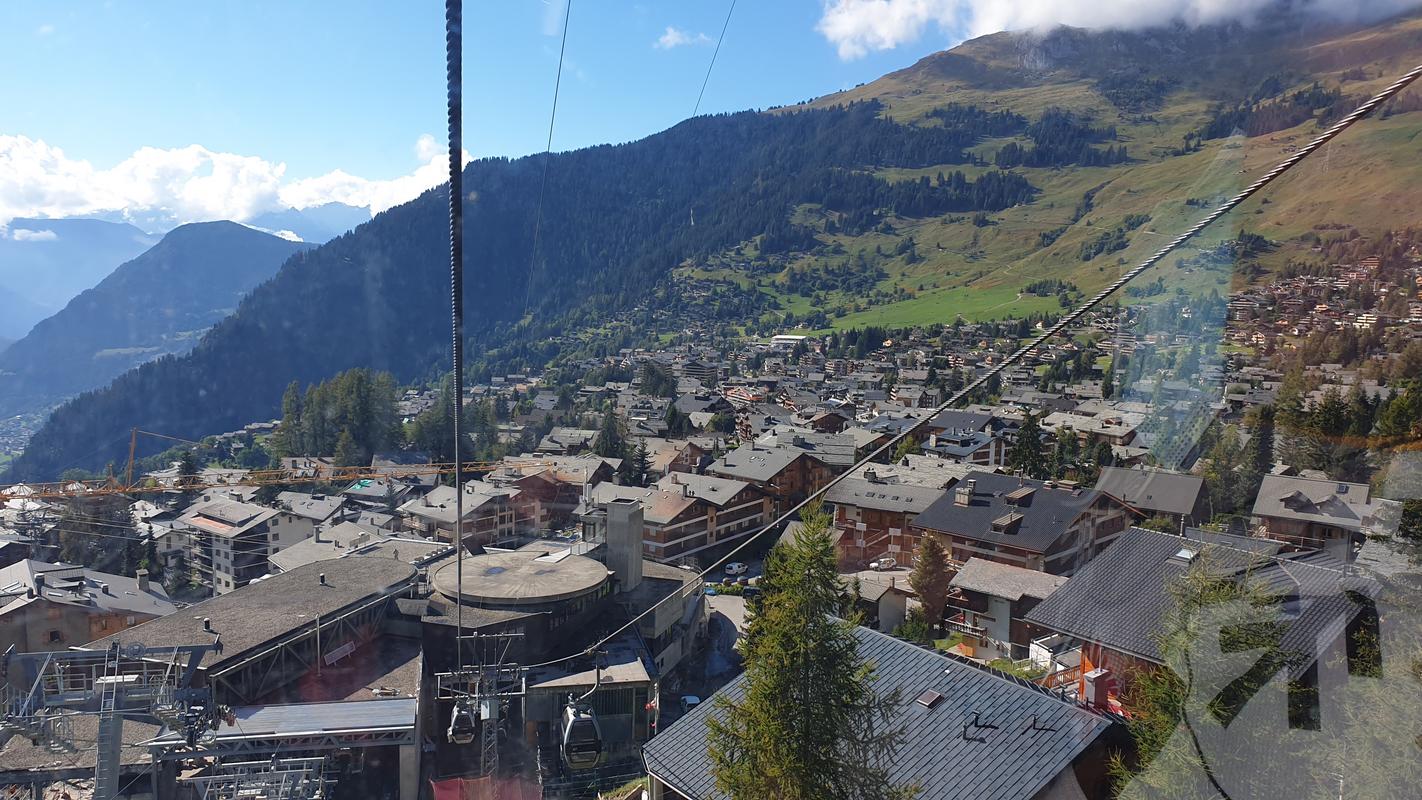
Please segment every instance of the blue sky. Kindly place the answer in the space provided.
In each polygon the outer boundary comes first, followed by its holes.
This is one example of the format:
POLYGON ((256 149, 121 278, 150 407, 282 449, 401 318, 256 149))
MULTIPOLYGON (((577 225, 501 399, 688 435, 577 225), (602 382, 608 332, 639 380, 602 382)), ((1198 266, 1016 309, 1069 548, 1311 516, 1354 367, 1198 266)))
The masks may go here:
MULTIPOLYGON (((0 85, 0 134, 23 135, 63 149, 66 155, 106 169, 143 147, 173 148, 188 145, 285 162, 287 179, 317 176, 338 169, 372 179, 394 178, 418 166, 414 143, 422 133, 442 137, 442 5, 426 0, 395 2, 7 2, 0 12, 0 64, 9 78, 0 85)), ((727 8, 725 0, 663 3, 574 0, 554 148, 559 149, 639 138, 689 117, 727 8), (656 46, 670 25, 688 42, 672 48, 656 46)), ((929 34, 910 44, 846 61, 815 27, 825 10, 820 0, 741 1, 735 12, 702 106, 707 113, 795 102, 871 79, 949 44, 947 36, 929 34)), ((523 155, 543 149, 559 42, 562 0, 511 0, 466 5, 466 147, 475 155, 523 155)))
MULTIPOLYGON (((429 0, 185 0, 5 0, 0 3, 0 210, 0 237, 9 218, 118 215, 154 230, 203 219, 248 220, 265 211, 335 200, 382 210, 440 182, 443 96, 442 4, 429 0)), ((977 33, 1065 24, 1136 27, 1174 20, 1209 22, 1265 14, 1277 0, 829 0, 740 0, 703 102, 703 113, 789 104, 868 81, 977 33)), ((690 115, 730 0, 574 0, 554 149, 636 139, 670 126, 690 115)), ((565 0, 469 0, 466 11, 466 148, 475 156, 539 153, 544 145, 565 0)), ((1337 17, 1422 5, 1422 0, 1316 0, 1308 8, 1337 17)))

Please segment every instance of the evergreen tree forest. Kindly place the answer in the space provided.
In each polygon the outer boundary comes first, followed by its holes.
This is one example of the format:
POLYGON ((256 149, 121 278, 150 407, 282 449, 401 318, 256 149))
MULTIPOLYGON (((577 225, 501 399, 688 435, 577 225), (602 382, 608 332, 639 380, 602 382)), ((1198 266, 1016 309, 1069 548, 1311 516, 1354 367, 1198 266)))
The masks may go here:
POLYGON ((396 410, 399 393, 393 375, 358 368, 343 372, 326 381, 307 387, 303 394, 295 381, 289 384, 282 398, 282 420, 275 437, 277 454, 284 456, 336 456, 340 466, 368 465, 373 454, 401 447, 405 439, 396 410))
MULTIPOLYGON (((1016 123, 998 113, 960 108, 925 125, 905 125, 884 118, 877 102, 772 115, 750 112, 698 117, 639 141, 554 154, 547 161, 547 190, 540 192, 543 159, 481 158, 466 167, 466 295, 468 351, 493 362, 514 357, 542 368, 559 354, 558 334, 600 324, 649 295, 666 271, 688 258, 720 252, 778 229, 799 204, 816 204, 847 232, 875 227, 888 215, 917 217, 955 212, 996 211, 1031 200, 1036 190, 1022 175, 990 170, 972 180, 952 169, 939 178, 890 182, 867 170, 971 163, 965 147, 1016 123), (533 223, 543 196, 539 250, 533 252, 533 223)), ((392 374, 399 383, 435 379, 448 357, 446 201, 439 187, 318 248, 293 255, 273 278, 255 289, 186 356, 161 358, 120 376, 108 387, 81 395, 57 409, 8 472, 12 481, 51 477, 71 466, 94 468, 123 456, 125 432, 132 426, 195 439, 277 414, 287 384, 313 385, 355 366, 392 374)), ((358 451, 376 446, 351 430, 358 451)))
POLYGON ((997 167, 1006 169, 1018 166, 1037 167, 1058 167, 1070 165, 1093 166, 1105 166, 1127 162, 1129 157, 1125 146, 1107 145, 1104 149, 1092 145, 1117 139, 1114 126, 1095 128, 1079 115, 1058 108, 1048 108, 1037 121, 1026 127, 1025 132, 1033 146, 1026 147, 1011 141, 998 150, 994 160, 997 167))

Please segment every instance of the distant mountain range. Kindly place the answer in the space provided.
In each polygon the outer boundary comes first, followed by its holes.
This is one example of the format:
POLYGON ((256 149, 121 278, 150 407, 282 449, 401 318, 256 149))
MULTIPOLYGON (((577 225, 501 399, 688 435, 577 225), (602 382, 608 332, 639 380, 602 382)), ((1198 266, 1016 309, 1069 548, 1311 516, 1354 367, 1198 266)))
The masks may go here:
MULTIPOLYGON (((910 324, 1060 311, 1057 297, 1024 291, 1031 283, 1057 279, 1089 294, 1202 214, 1199 208, 1236 191, 1318 128, 1422 58, 1422 16, 1409 16, 1372 26, 1178 27, 1135 32, 1002 33, 976 39, 863 86, 790 108, 695 118, 640 141, 555 154, 547 161, 548 191, 540 192, 543 158, 480 160, 466 168, 466 306, 471 374, 545 367, 553 357, 598 357, 638 343, 636 326, 679 317, 694 299, 725 325, 787 318, 792 309, 818 327, 910 324), (531 249, 539 195, 545 197, 538 250, 531 249), (677 294, 681 282, 696 282, 697 293, 677 294)), ((446 190, 435 189, 314 250, 297 253, 186 354, 145 364, 58 408, 13 465, 9 479, 33 480, 122 457, 130 425, 191 439, 277 414, 281 391, 290 381, 313 382, 355 366, 389 370, 405 381, 438 376, 448 359, 446 190)), ((1414 145, 1421 107, 1413 96, 1352 131, 1309 167, 1272 188, 1264 211, 1253 205, 1156 270, 1183 290, 1228 292, 1234 264, 1204 264, 1206 250, 1246 228, 1279 243, 1255 265, 1264 270, 1307 252, 1323 230, 1379 231, 1410 221, 1412 187, 1422 184, 1422 165, 1414 145)))
POLYGON ((369 209, 337 203, 328 203, 322 205, 300 209, 290 208, 280 211, 261 214, 246 223, 252 226, 279 235, 286 233, 294 234, 304 242, 324 243, 370 220, 369 209))
POLYGON ((30 219, 16 218, 0 229, 0 337, 20 338, 39 320, 56 312, 78 293, 95 285, 118 265, 150 248, 159 238, 128 224, 88 219, 30 219))
POLYGON ((291 242, 233 222, 213 222, 179 226, 146 252, 118 267, 93 288, 82 292, 57 313, 37 324, 29 333, 0 352, 0 417, 39 410, 67 397, 102 386, 128 369, 163 356, 188 352, 208 329, 234 310, 244 295, 271 277, 291 255, 314 245, 291 242))
MULTIPOLYGON (((20 339, 39 321, 59 311, 74 297, 97 284, 118 266, 154 245, 171 226, 159 217, 145 221, 158 233, 148 233, 125 220, 119 211, 94 218, 35 219, 17 218, 0 228, 0 339, 20 339)), ((292 240, 320 244, 338 236, 371 219, 368 209, 335 202, 299 210, 294 208, 262 214, 245 223, 251 227, 292 240)))

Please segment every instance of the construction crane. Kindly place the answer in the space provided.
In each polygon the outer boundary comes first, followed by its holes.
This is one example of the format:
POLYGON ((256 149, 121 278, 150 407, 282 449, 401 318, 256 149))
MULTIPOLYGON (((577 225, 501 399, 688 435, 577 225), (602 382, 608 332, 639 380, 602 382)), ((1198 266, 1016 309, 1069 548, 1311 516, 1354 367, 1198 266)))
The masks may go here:
POLYGON ((11 647, 0 659, 0 731, 21 734, 38 745, 63 752, 76 750, 70 718, 78 713, 98 716, 94 800, 112 800, 118 795, 123 721, 126 716, 153 717, 169 728, 183 731, 190 745, 215 728, 221 716, 210 689, 192 685, 198 667, 207 652, 221 652, 219 643, 150 648, 138 643, 122 646, 116 641, 108 649, 18 653, 11 647))

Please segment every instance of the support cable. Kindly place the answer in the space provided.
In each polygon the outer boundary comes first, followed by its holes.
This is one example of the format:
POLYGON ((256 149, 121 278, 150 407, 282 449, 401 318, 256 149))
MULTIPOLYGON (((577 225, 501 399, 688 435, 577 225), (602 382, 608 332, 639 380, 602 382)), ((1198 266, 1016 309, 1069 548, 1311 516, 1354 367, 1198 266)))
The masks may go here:
MULTIPOLYGON (((892 452, 902 440, 915 434, 940 413, 957 405, 1009 367, 1016 364, 1047 341, 1057 336, 1132 280, 1161 261, 1164 257, 1238 206, 1422 76, 1422 64, 1410 70, 1240 192, 1222 203, 1213 211, 1054 324, 933 409, 914 425, 904 430, 816 490, 754 535, 749 537, 696 576, 702 581, 723 563, 733 558, 765 534, 792 520, 805 507, 817 501, 831 488, 883 454, 892 452)), ((532 665, 528 669, 549 666, 588 655, 639 623, 643 618, 655 611, 654 607, 640 613, 582 652, 532 665)))
POLYGON ((532 244, 525 296, 524 313, 528 311, 540 240, 541 226, 551 154, 551 147, 561 86, 561 76, 564 64, 569 23, 573 0, 566 0, 558 63, 555 79, 555 88, 552 99, 546 144, 543 154, 543 165, 535 216, 532 244))
MULTIPOLYGON (((454 540, 456 561, 456 582, 462 592, 462 569, 464 560, 461 443, 461 426, 463 395, 462 369, 463 365, 464 316, 463 301, 462 126, 462 0, 446 0, 445 8, 448 138, 451 311, 453 406, 452 410, 455 504, 454 540)), ((456 602, 456 632, 462 632, 463 603, 456 602)), ((456 633, 456 659, 459 669, 463 668, 463 649, 456 633)))
POLYGON ((720 49, 736 4, 736 0, 731 0, 723 26, 717 41, 705 76, 692 113, 693 118, 699 113, 699 109, 720 49))

